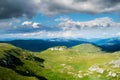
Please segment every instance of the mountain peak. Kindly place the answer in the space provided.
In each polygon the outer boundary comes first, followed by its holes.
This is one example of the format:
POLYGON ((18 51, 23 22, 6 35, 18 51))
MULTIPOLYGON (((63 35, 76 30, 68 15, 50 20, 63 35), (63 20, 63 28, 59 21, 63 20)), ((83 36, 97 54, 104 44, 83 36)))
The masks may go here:
POLYGON ((82 44, 72 47, 72 49, 78 52, 83 53, 96 53, 101 51, 101 48, 95 45, 91 44, 82 44))

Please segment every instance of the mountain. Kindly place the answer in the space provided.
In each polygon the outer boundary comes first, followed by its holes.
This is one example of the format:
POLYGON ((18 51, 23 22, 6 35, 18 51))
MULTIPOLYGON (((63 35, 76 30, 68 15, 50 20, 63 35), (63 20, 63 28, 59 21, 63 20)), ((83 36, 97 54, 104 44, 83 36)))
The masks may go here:
POLYGON ((69 39, 59 38, 45 39, 41 39, 25 40, 20 40, 4 41, 0 41, 2 43, 9 43, 16 46, 21 48, 24 49, 36 52, 39 52, 47 49, 51 47, 60 46, 65 46, 69 48, 80 44, 88 43, 101 47, 102 50, 107 52, 111 52, 120 51, 120 38, 118 37, 114 37, 116 38, 112 38, 98 39, 84 39, 80 38, 76 39, 69 39))
POLYGON ((58 46, 52 47, 40 52, 33 52, 29 51, 19 48, 7 43, 0 43, 0 80, 57 80, 55 79, 60 80, 116 80, 120 79, 120 52, 116 52, 112 54, 101 51, 101 48, 92 44, 84 44, 78 45, 68 48, 65 46, 58 46))
POLYGON ((54 38, 56 39, 49 39, 45 40, 39 39, 41 40, 20 40, 6 41, 0 41, 2 43, 9 43, 18 47, 28 50, 36 52, 42 51, 47 49, 51 47, 58 46, 65 46, 70 47, 80 44, 84 43, 88 43, 88 42, 80 40, 81 41, 76 40, 72 40, 60 39, 54 38))
POLYGON ((102 49, 102 50, 110 52, 120 51, 120 38, 116 37, 117 38, 112 38, 100 39, 96 41, 92 42, 95 44, 101 47, 102 49))
POLYGON ((44 66, 48 69, 53 71, 55 73, 51 73, 51 75, 56 74, 60 76, 60 78, 56 78, 54 75, 53 78, 49 78, 50 80, 54 80, 58 79, 63 80, 118 80, 120 77, 120 52, 116 52, 112 54, 110 53, 103 52, 101 48, 92 44, 80 44, 82 45, 77 45, 70 48, 67 48, 63 46, 59 46, 53 47, 41 52, 38 56, 46 60, 44 66))
POLYGON ((46 80, 46 78, 41 75, 43 73, 41 72, 44 66, 43 65, 44 59, 36 57, 33 53, 26 50, 24 50, 20 48, 18 48, 9 44, 4 43, 0 43, 0 80, 46 80), (36 71, 40 70, 39 71, 39 72, 36 71))
POLYGON ((73 48, 71 49, 80 53, 85 53, 83 54, 88 53, 97 53, 101 52, 101 48, 92 44, 81 44, 79 45, 71 47, 73 48))

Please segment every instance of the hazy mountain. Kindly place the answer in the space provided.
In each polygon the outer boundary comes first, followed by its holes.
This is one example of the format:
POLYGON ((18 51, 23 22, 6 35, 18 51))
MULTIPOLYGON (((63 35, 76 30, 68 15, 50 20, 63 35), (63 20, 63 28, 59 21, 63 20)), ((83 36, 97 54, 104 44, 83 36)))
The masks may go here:
POLYGON ((101 39, 93 42, 95 44, 101 47, 102 49, 102 50, 111 52, 120 51, 120 38, 109 38, 105 39, 101 39))
POLYGON ((54 38, 56 39, 52 39, 42 40, 43 39, 39 40, 20 40, 6 41, 0 41, 0 42, 4 43, 2 42, 7 43, 9 43, 21 48, 26 49, 32 51, 42 51, 47 49, 51 47, 58 46, 65 46, 70 47, 80 44, 85 43, 89 43, 87 41, 77 40, 68 40, 60 39, 54 38))

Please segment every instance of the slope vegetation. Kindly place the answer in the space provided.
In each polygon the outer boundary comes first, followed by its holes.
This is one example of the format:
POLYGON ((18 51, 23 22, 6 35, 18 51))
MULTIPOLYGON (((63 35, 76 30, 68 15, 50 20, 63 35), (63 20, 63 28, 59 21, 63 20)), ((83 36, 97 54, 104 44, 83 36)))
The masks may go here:
POLYGON ((42 64, 44 60, 35 56, 34 55, 33 53, 25 50, 23 50, 14 46, 10 45, 11 44, 0 43, 0 80, 46 80, 46 78, 42 76, 42 74, 43 64, 42 64), (39 69, 39 73, 38 71, 39 69))
MULTIPOLYGON (((58 79, 57 80, 119 80, 120 78, 120 52, 111 53, 107 53, 100 50, 102 49, 98 47, 91 44, 83 44, 81 45, 75 46, 71 48, 61 47, 62 46, 50 48, 48 50, 44 51, 39 54, 37 54, 37 56, 42 58, 45 59, 44 65, 46 70, 47 69, 53 71, 54 73, 49 74, 52 75, 56 74, 61 77, 58 79)), ((52 78, 48 76, 48 79, 51 80, 56 80, 54 77, 52 78)))
POLYGON ((47 50, 40 52, 32 52, 13 46, 9 44, 4 43, 0 43, 0 80, 120 80, 120 52, 109 53, 101 51, 101 48, 91 44, 83 44, 68 48, 64 46, 59 46, 48 48, 47 50))

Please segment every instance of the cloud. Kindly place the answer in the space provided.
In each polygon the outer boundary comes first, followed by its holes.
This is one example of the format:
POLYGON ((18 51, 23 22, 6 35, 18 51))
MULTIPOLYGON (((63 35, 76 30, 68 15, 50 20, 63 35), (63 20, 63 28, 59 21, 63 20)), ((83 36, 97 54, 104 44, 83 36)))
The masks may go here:
POLYGON ((0 19, 5 19, 13 17, 21 17, 22 16, 31 17, 37 13, 39 9, 37 8, 39 8, 40 0, 0 0, 0 19))
POLYGON ((120 1, 118 0, 51 0, 53 1, 49 0, 41 0, 41 5, 40 9, 43 14, 50 15, 58 14, 63 13, 75 13, 73 12, 84 13, 92 14, 105 13, 114 12, 118 12, 120 11, 120 7, 119 4, 120 6, 120 1))
POLYGON ((82 22, 78 21, 74 21, 74 20, 67 17, 61 17, 54 20, 59 24, 53 27, 51 26, 47 26, 39 22, 29 21, 22 21, 24 22, 15 19, 9 20, 4 20, 0 21, 0 38, 38 38, 36 39, 41 38, 100 38, 115 37, 120 35, 120 24, 119 22, 115 22, 110 18, 109 17, 97 18, 93 20, 82 22))
POLYGON ((14 39, 18 38, 19 39, 21 38, 24 39, 22 38, 26 39, 30 39, 30 38, 35 39, 39 39, 43 38, 41 39, 46 38, 75 38, 79 37, 77 36, 82 37, 81 35, 83 34, 79 34, 77 35, 72 33, 74 32, 70 31, 53 31, 55 32, 49 31, 43 31, 45 30, 37 32, 27 33, 23 33, 11 34, 13 33, 9 34, 6 34, 0 35, 0 38, 4 38, 2 37, 7 38, 8 38, 9 35, 9 38, 16 38, 14 39))
POLYGON ((84 13, 93 14, 104 13, 115 12, 119 12, 120 10, 120 1, 118 0, 0 0, 0 19, 7 19, 13 17, 20 17, 24 16, 29 18, 32 17, 38 13, 43 13, 45 15, 52 15, 59 14, 63 13, 61 14, 72 13, 84 13))
POLYGON ((12 34, 14 33, 8 34, 6 34, 0 35, 0 38, 5 38, 3 39, 8 38, 17 39, 15 38, 22 39, 37 39, 52 38, 66 38, 71 39, 84 38, 88 38, 86 39, 93 38, 106 38, 119 36, 119 34, 117 33, 112 33, 106 32, 106 33, 99 31, 91 31, 87 30, 83 31, 53 31, 55 32, 51 31, 47 31, 43 30, 42 31, 34 32, 28 33, 30 32, 26 33, 20 33, 12 34))
POLYGON ((112 29, 110 28, 119 29, 120 27, 120 23, 116 22, 114 22, 111 18, 107 17, 102 17, 104 18, 97 18, 93 20, 84 22, 76 21, 73 20, 68 18, 60 18, 55 20, 61 22, 57 25, 63 30, 76 30, 91 29, 102 29, 100 30, 107 29, 112 29))
POLYGON ((22 23, 23 26, 27 26, 32 25, 32 21, 26 21, 22 23))
POLYGON ((46 26, 46 25, 39 22, 31 21, 23 21, 19 19, 14 18, 12 19, 0 20, 0 33, 1 35, 6 34, 15 34, 22 33, 20 34, 26 33, 30 33, 42 31, 57 31, 61 30, 57 27, 46 26))
POLYGON ((22 26, 25 26, 34 28, 38 28, 43 25, 37 22, 28 21, 24 21, 22 24, 22 26))
POLYGON ((30 21, 25 21, 20 24, 22 25, 18 25, 18 27, 17 28, 12 30, 11 33, 15 33, 13 32, 20 33, 28 33, 29 31, 29 33, 42 31, 47 30, 52 28, 50 27, 48 27, 38 22, 30 21))
POLYGON ((13 24, 19 24, 20 22, 20 20, 15 18, 11 18, 13 19, 1 20, 0 21, 0 34, 7 33, 11 30, 15 29, 17 27, 13 24))
POLYGON ((32 26, 34 27, 32 28, 39 28, 41 24, 36 22, 34 22, 32 26))

